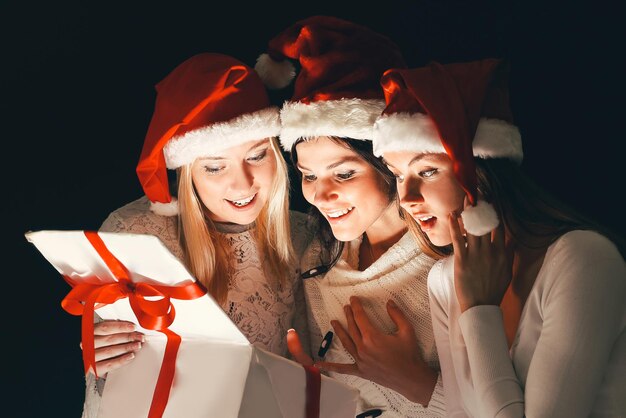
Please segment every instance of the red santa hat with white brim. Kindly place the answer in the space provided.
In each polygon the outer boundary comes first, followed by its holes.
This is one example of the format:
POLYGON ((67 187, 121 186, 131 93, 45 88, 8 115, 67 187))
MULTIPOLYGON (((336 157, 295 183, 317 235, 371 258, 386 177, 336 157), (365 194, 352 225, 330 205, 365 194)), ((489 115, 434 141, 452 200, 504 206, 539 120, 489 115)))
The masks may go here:
POLYGON ((260 56, 255 68, 269 88, 282 88, 288 85, 295 75, 295 69, 289 59, 297 60, 301 66, 295 82, 292 98, 285 102, 281 110, 281 126, 280 143, 287 152, 298 139, 320 136, 334 136, 365 140, 372 140, 374 122, 385 106, 383 93, 378 80, 387 68, 404 68, 406 65, 398 47, 388 38, 366 27, 334 17, 314 16, 295 23, 270 41, 267 53, 260 56))
POLYGON ((490 204, 478 200, 475 158, 506 158, 521 163, 523 155, 520 131, 514 124, 509 105, 508 90, 508 68, 502 61, 494 59, 444 65, 436 63, 417 69, 394 69, 386 71, 381 81, 385 95, 387 106, 375 123, 373 141, 374 154, 381 157, 385 152, 404 151, 427 153, 446 153, 451 158, 457 179, 465 191, 471 204, 461 215, 467 232, 477 236, 484 235, 498 226, 499 222, 496 212, 490 204))
POLYGON ((146 195, 151 202, 151 211, 166 216, 175 216, 178 212, 177 200, 169 193, 167 169, 175 169, 192 162, 199 157, 214 155, 226 149, 249 141, 278 136, 280 129, 279 111, 277 107, 271 107, 265 87, 254 70, 230 56, 211 53, 202 53, 189 58, 174 69, 168 76, 156 85, 157 96, 154 112, 149 126, 136 172, 146 195))

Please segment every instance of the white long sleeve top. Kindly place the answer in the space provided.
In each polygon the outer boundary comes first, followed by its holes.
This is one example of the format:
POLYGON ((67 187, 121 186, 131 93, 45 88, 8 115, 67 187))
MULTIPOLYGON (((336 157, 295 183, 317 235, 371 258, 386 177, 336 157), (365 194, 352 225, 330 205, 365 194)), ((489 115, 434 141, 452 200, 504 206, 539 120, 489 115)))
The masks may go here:
POLYGON ((522 311, 517 333, 510 350, 505 336, 502 313, 498 306, 475 306, 461 314, 454 287, 453 257, 438 261, 430 272, 428 282, 434 331, 441 365, 447 412, 449 417, 568 417, 626 417, 626 269, 624 260, 612 242, 600 234, 589 231, 573 231, 563 235, 548 248, 543 263, 522 311))
MULTIPOLYGON (((427 286, 427 274, 435 260, 421 252, 411 235, 407 233, 375 262, 363 271, 358 270, 361 238, 346 243, 340 259, 327 273, 304 279, 304 285, 309 323, 311 351, 315 360, 319 360, 318 350, 325 334, 333 329, 329 322, 335 318, 345 327, 347 326, 343 306, 348 304, 351 296, 360 296, 372 324, 381 330, 390 333, 396 329, 386 310, 386 302, 392 298, 413 324, 422 356, 429 365, 439 371, 439 367, 429 308, 427 286)), ((384 418, 401 417, 440 417, 445 415, 443 390, 439 379, 427 408, 410 401, 402 395, 390 389, 360 377, 330 372, 330 376, 360 391, 358 413, 374 409, 382 409, 384 418)), ((323 359, 328 362, 353 363, 354 361, 336 335, 323 359)), ((319 255, 320 251, 319 242, 314 241, 306 252, 301 264, 303 272, 320 265, 319 255)))

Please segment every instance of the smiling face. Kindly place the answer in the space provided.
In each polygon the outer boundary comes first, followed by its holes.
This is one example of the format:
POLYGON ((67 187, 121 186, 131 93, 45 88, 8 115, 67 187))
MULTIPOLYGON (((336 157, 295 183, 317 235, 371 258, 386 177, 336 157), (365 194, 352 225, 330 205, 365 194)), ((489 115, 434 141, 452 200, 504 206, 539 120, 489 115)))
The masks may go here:
POLYGON ((192 166, 192 179, 198 196, 209 212, 209 217, 213 220, 219 222, 229 222, 244 225, 255 221, 268 199, 276 171, 276 155, 268 138, 258 141, 252 141, 221 151, 216 155, 199 158, 195 160, 192 166))
POLYGON ((296 148, 298 160, 297 167, 302 174, 302 190, 304 198, 318 209, 329 223, 335 238, 341 241, 350 241, 360 236, 382 216, 390 204, 387 185, 379 172, 356 152, 345 145, 328 137, 320 137, 297 144, 296 148))
POLYGON ((448 214, 453 211, 460 213, 463 208, 465 194, 454 174, 452 162, 446 154, 424 154, 404 151, 402 152, 389 152, 384 154, 384 160, 397 179, 397 185, 401 206, 414 218, 433 244, 437 246, 445 246, 451 243, 448 214))

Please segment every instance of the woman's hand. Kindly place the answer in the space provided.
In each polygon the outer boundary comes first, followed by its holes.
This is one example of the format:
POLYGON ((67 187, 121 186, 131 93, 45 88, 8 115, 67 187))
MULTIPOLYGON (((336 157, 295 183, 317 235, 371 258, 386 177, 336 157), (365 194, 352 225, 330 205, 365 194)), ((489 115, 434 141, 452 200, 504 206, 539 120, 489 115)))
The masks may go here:
POLYGON ((288 349, 294 360, 302 365, 307 366, 312 366, 314 362, 312 358, 303 350, 301 342, 297 333, 294 329, 289 329, 287 335, 287 345, 288 349))
POLYGON ((346 364, 323 362, 315 364, 323 370, 346 374, 355 375, 375 382, 396 391, 412 401, 426 406, 429 402, 437 380, 437 373, 428 366, 422 359, 413 327, 411 323, 393 301, 389 300, 387 304, 387 310, 390 317, 397 327, 397 331, 391 334, 383 333, 372 325, 358 297, 352 297, 349 305, 344 308, 347 320, 347 330, 336 320, 330 321, 336 333, 345 348, 356 361, 352 364, 346 364))
POLYGON ((512 272, 513 254, 511 246, 507 247, 505 243, 505 231, 502 223, 494 230, 482 236, 474 236, 468 233, 465 238, 461 232, 462 220, 452 212, 449 217, 450 232, 454 254, 454 277, 455 289, 461 312, 465 312, 469 308, 480 305, 500 305, 512 278, 512 272))
POLYGON ((94 324, 94 339, 96 368, 99 376, 103 376, 110 371, 117 369, 130 362, 134 357, 136 352, 141 348, 145 338, 143 333, 135 331, 135 326, 132 322, 112 320, 105 320, 94 324))

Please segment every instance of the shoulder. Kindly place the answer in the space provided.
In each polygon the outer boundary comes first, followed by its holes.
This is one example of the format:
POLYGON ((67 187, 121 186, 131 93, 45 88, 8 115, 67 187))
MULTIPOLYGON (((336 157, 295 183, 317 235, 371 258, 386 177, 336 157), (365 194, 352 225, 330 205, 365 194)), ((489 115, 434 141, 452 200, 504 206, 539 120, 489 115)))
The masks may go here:
POLYGON ((99 230, 109 232, 123 232, 142 233, 159 235, 168 232, 175 233, 177 226, 177 216, 169 217, 158 215, 150 210, 150 201, 144 196, 121 207, 110 214, 103 223, 99 230))
POLYGON ((295 253, 298 258, 302 257, 305 252, 312 242, 316 232, 314 227, 310 226, 308 220, 308 215, 301 212, 290 210, 289 212, 291 233, 291 237, 295 253))
POLYGON ((593 266, 606 265, 612 265, 620 268, 624 268, 624 261, 615 244, 604 236, 594 231, 580 230, 575 230, 567 233, 558 238, 549 248, 546 254, 546 259, 552 263, 556 263, 560 264, 565 263, 576 266, 595 265, 593 266))
POLYGON ((447 299, 454 287, 454 269, 453 271, 454 264, 452 256, 449 256, 434 263, 428 274, 428 290, 431 295, 438 299, 447 299))
POLYGON ((566 287, 583 288, 589 291, 599 291, 603 288, 608 291, 626 288, 626 263, 614 243, 604 236, 594 231, 577 230, 566 233, 556 240, 547 250, 542 269, 547 273, 545 277, 548 285, 561 288, 566 287))

